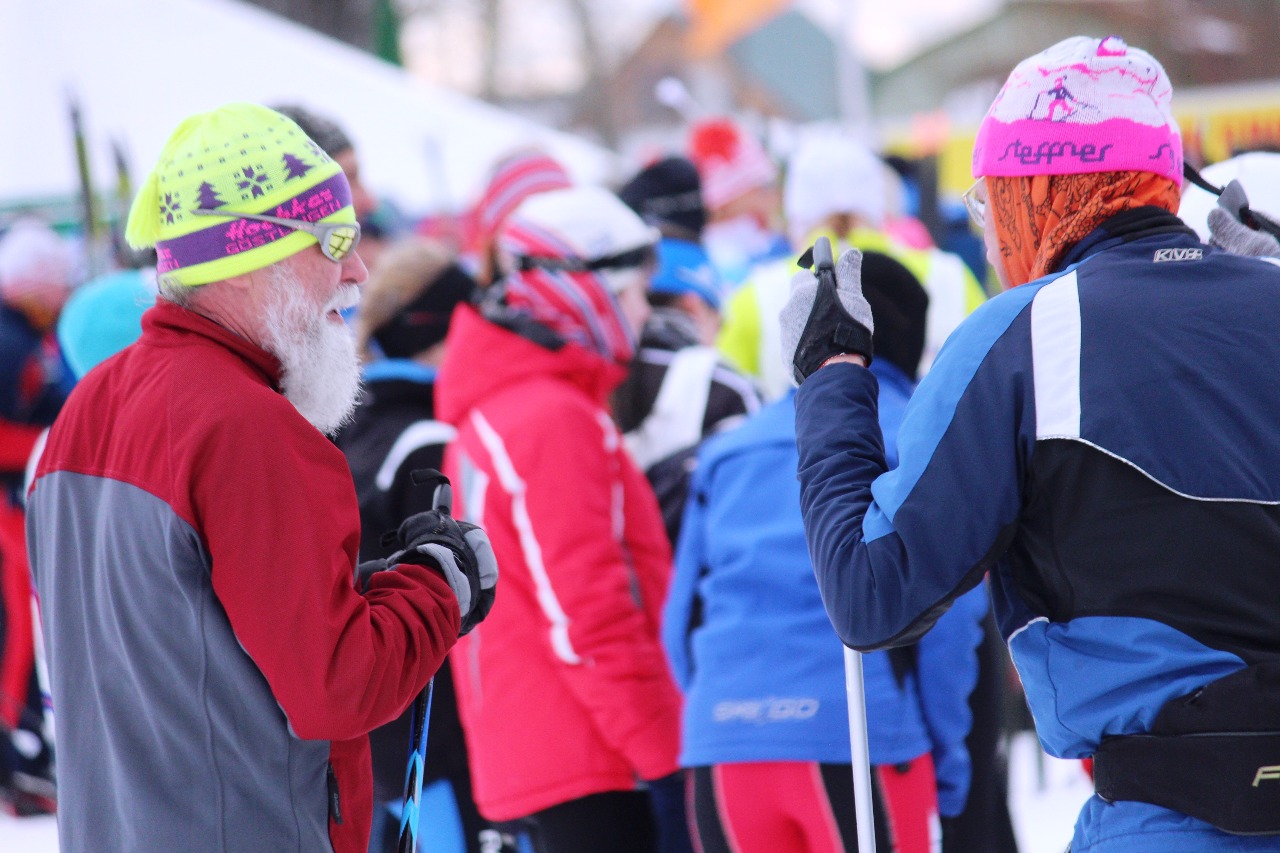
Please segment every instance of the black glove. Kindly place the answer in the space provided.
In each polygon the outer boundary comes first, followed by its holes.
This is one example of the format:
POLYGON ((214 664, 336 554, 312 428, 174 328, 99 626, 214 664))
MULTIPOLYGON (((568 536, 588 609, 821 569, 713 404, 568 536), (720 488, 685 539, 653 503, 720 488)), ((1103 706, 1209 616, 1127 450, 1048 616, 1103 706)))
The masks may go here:
POLYGON ((802 270, 792 278, 790 298, 780 313, 782 349, 785 364, 797 384, 801 383, 833 355, 856 353, 864 356, 869 364, 872 353, 872 334, 874 325, 870 307, 863 295, 861 284, 861 252, 851 248, 841 256, 838 267, 832 263, 829 240, 821 237, 815 247, 800 260, 800 266, 807 266, 811 257, 815 262, 815 271, 802 270))
POLYGON ((487 536, 478 526, 456 520, 444 510, 430 510, 409 517, 400 526, 396 536, 402 549, 387 559, 388 564, 416 564, 438 569, 449 583, 457 598, 462 621, 459 636, 465 635, 486 617, 493 605, 498 574, 497 562, 487 536))

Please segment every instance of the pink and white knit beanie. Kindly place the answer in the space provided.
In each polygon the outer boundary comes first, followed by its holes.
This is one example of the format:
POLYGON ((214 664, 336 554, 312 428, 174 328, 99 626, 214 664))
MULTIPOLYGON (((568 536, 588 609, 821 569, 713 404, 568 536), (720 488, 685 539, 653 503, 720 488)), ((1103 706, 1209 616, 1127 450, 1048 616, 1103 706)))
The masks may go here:
POLYGON ((75 274, 73 254, 70 245, 45 223, 33 218, 23 218, 13 223, 0 237, 0 297, 7 301, 34 299, 44 304, 60 306, 72 288, 75 274))
POLYGON ((753 189, 772 186, 777 181, 778 169, 758 141, 733 121, 726 119, 710 119, 697 124, 689 131, 688 156, 696 165, 702 182, 702 194, 707 207, 714 212, 753 189))
POLYGON ((505 220, 524 200, 537 193, 572 187, 572 182, 563 166, 548 155, 535 149, 524 149, 509 154, 496 164, 488 184, 477 202, 473 213, 478 237, 486 241, 493 238, 505 220))
POLYGON ((1130 47, 1116 35, 1098 39, 1078 35, 1060 42, 1016 65, 982 122, 975 142, 972 167, 974 176, 1024 176, 1046 174, 1077 174, 1116 171, 1144 171, 1167 177, 1181 187, 1183 160, 1181 136, 1171 111, 1172 84, 1159 62, 1144 50, 1130 47))

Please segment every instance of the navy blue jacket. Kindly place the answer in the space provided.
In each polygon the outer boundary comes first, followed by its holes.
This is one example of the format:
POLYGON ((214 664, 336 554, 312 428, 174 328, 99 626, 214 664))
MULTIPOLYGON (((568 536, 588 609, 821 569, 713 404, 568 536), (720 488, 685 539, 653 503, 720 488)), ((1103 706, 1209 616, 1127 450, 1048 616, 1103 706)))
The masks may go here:
MULTIPOLYGON (((836 364, 818 371, 799 390, 796 402, 803 514, 825 604, 843 639, 855 648, 874 649, 912 641, 958 597, 991 571, 997 612, 1046 750, 1057 756, 1090 756, 1104 736, 1146 732, 1160 707, 1234 671, 1280 656, 1280 440, 1280 333, 1280 269, 1267 262, 1230 256, 1201 244, 1172 217, 1154 217, 1143 228, 1099 228, 1074 249, 1061 272, 1004 293, 978 309, 950 338, 909 404, 898 439, 899 466, 887 472, 876 416, 876 378, 856 365, 836 364)), ((1275 850, 1275 840, 1231 838, 1185 816, 1132 801, 1107 805, 1095 797, 1082 812, 1072 850, 1275 850)))

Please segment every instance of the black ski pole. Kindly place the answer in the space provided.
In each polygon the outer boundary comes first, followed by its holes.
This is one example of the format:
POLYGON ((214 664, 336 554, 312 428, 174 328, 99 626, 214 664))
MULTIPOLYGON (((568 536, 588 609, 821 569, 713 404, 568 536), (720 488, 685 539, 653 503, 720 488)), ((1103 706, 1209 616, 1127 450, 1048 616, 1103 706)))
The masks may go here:
MULTIPOLYGON (((415 701, 411 721, 411 737, 399 831, 397 853, 416 853, 427 742, 427 732, 434 681, 433 677, 415 701)), ((451 514, 452 504, 452 494, 450 481, 441 474, 431 473, 439 481, 433 496, 433 509, 447 515, 451 514)), ((417 482, 416 471, 413 478, 417 482)))

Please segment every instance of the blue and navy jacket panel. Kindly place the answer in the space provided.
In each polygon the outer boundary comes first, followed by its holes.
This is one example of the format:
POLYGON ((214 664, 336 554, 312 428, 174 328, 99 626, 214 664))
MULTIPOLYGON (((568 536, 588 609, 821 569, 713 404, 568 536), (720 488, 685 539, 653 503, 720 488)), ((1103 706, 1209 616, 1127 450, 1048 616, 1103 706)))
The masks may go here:
POLYGON ((1280 353, 1280 270, 1267 262, 1230 256, 1198 243, 1189 233, 1164 233, 1099 245, 1062 273, 1006 292, 983 306, 952 336, 909 405, 899 437, 900 465, 888 472, 875 420, 876 379, 856 365, 833 365, 807 380, 796 398, 803 512, 825 604, 845 642, 864 650, 910 642, 956 599, 992 571, 997 613, 1046 748, 1057 756, 1089 756, 1103 737, 1146 731, 1163 704, 1249 664, 1275 659, 1280 650, 1274 615, 1280 608, 1275 556, 1280 548, 1280 396, 1274 392, 1280 353))

